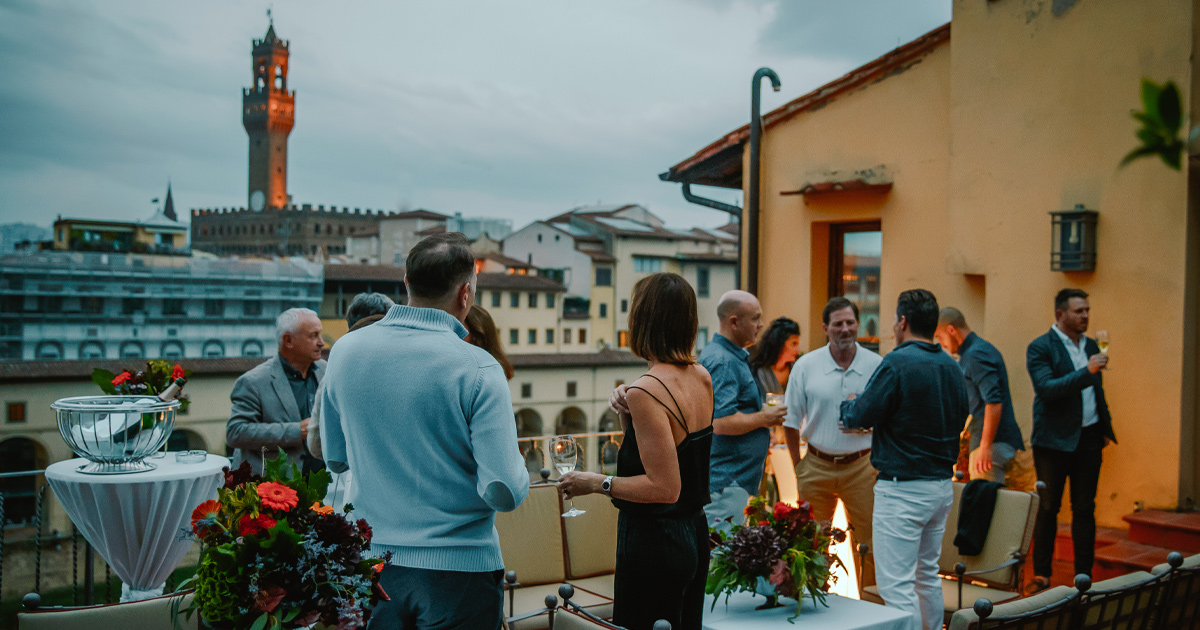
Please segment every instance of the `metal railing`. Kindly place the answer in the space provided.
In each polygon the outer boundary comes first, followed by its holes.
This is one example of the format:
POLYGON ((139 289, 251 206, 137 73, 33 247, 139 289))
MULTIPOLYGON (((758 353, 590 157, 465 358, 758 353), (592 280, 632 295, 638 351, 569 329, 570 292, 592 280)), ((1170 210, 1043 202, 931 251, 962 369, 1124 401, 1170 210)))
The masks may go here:
MULTIPOLYGON (((620 431, 569 434, 579 443, 580 456, 576 466, 576 470, 614 474, 616 470, 617 453, 624 433, 620 431)), ((555 467, 548 457, 549 443, 556 435, 545 436, 518 437, 518 445, 530 474, 531 481, 542 480, 541 469, 553 471, 555 467)), ((552 477, 557 478, 557 473, 552 472, 552 477)))

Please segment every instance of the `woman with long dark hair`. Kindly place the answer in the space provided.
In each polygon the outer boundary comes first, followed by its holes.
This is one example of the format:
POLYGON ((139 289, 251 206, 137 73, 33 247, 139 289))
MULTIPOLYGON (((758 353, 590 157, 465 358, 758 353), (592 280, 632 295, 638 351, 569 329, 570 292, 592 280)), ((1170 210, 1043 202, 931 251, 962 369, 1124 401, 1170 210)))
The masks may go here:
POLYGON ((703 506, 709 502, 709 456, 712 439, 713 392, 710 374, 691 357, 698 323, 695 291, 679 274, 655 273, 639 281, 634 287, 629 317, 630 347, 634 354, 649 361, 648 371, 627 389, 628 412, 620 415, 625 434, 618 455, 616 477, 586 472, 568 472, 559 479, 565 498, 599 492, 609 495, 619 510, 614 594, 613 623, 633 630, 650 630, 657 619, 667 619, 676 630, 700 630, 709 560, 708 528, 703 506))
POLYGON ((514 375, 514 370, 501 345, 498 330, 490 314, 481 306, 474 304, 469 311, 466 320, 466 327, 469 333, 465 341, 483 349, 495 358, 503 368, 506 379, 511 380, 514 375))
POLYGON ((752 352, 749 363, 758 385, 760 396, 764 398, 767 393, 784 393, 792 367, 800 355, 800 327, 795 321, 786 317, 779 317, 771 323, 752 352))

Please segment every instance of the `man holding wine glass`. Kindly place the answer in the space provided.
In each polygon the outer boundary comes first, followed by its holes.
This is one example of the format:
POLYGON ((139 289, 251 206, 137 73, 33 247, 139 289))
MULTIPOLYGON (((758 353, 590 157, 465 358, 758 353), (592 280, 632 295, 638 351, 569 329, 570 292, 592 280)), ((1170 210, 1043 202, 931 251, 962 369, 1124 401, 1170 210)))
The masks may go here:
POLYGON ((1070 287, 1059 292, 1055 298, 1055 323, 1048 332, 1031 342, 1027 350, 1027 366, 1035 391, 1033 426, 1031 440, 1038 479, 1046 484, 1045 499, 1039 508, 1034 537, 1034 591, 1049 587, 1058 517, 1065 484, 1070 479, 1075 574, 1091 575, 1095 548, 1095 500, 1102 459, 1102 450, 1108 442, 1116 442, 1104 393, 1102 370, 1107 368, 1109 357, 1094 340, 1086 337, 1090 316, 1088 293, 1070 287))

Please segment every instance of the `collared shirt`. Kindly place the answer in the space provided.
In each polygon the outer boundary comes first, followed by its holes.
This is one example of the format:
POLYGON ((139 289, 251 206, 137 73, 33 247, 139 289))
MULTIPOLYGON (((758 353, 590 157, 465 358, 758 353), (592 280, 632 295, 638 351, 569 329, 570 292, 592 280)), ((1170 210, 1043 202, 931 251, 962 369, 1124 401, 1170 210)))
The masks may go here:
POLYGON ((854 358, 848 368, 842 369, 834 358, 828 345, 800 357, 792 368, 785 395, 786 415, 782 426, 800 430, 800 438, 820 451, 832 455, 845 455, 870 448, 872 438, 870 434, 842 432, 838 425, 841 403, 851 394, 860 395, 882 360, 879 355, 857 344, 854 358))
MULTIPOLYGON (((716 334, 711 342, 705 346, 699 357, 699 361, 711 375, 713 386, 713 418, 726 417, 738 412, 753 413, 760 411, 762 404, 757 385, 748 362, 749 353, 722 335, 716 334)), ((761 427, 741 435, 714 435, 710 454, 710 491, 716 492, 734 485, 740 486, 751 495, 757 495, 770 442, 770 432, 766 427, 761 427)))
POLYGON ((297 405, 301 419, 310 418, 318 384, 315 372, 310 365, 306 375, 302 374, 280 355, 280 362, 286 375, 297 405))
POLYGON ((972 450, 979 447, 981 441, 986 404, 1001 403, 1001 418, 994 437, 994 443, 1005 443, 1017 450, 1024 450, 1024 442, 1015 418, 1006 367, 1002 355, 993 345, 971 331, 959 347, 959 363, 965 377, 971 418, 968 428, 971 434, 970 441, 972 450))
POLYGON ((959 452, 959 435, 969 412, 965 381, 958 364, 935 343, 912 340, 899 345, 883 359, 861 396, 841 403, 841 419, 847 428, 873 428, 871 462, 882 480, 949 480, 959 452))
MULTIPOLYGON (((1063 343, 1076 370, 1087 367, 1089 358, 1087 354, 1085 337, 1081 335, 1078 344, 1074 342, 1054 324, 1050 329, 1055 332, 1063 343)), ((1090 386, 1081 390, 1082 400, 1082 427, 1087 427, 1096 424, 1099 420, 1096 404, 1096 399, 1094 386, 1090 386)))

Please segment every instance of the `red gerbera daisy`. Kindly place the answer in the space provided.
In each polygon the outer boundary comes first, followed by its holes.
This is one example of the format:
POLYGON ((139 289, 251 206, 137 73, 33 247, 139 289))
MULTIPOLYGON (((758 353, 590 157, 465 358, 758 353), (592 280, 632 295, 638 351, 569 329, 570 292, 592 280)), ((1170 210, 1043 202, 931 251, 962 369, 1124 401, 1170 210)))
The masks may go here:
POLYGON ((216 519, 222 504, 215 500, 210 500, 201 504, 195 508, 192 514, 192 528, 194 533, 199 536, 203 534, 202 530, 206 527, 200 523, 200 521, 216 519))
POLYGON ((295 490, 281 484, 274 482, 265 482, 258 485, 256 491, 262 502, 266 507, 283 511, 287 511, 295 507, 298 503, 298 496, 295 490))
POLYGON ((124 383, 130 379, 132 375, 129 371, 125 371, 112 379, 112 386, 118 386, 124 383))

